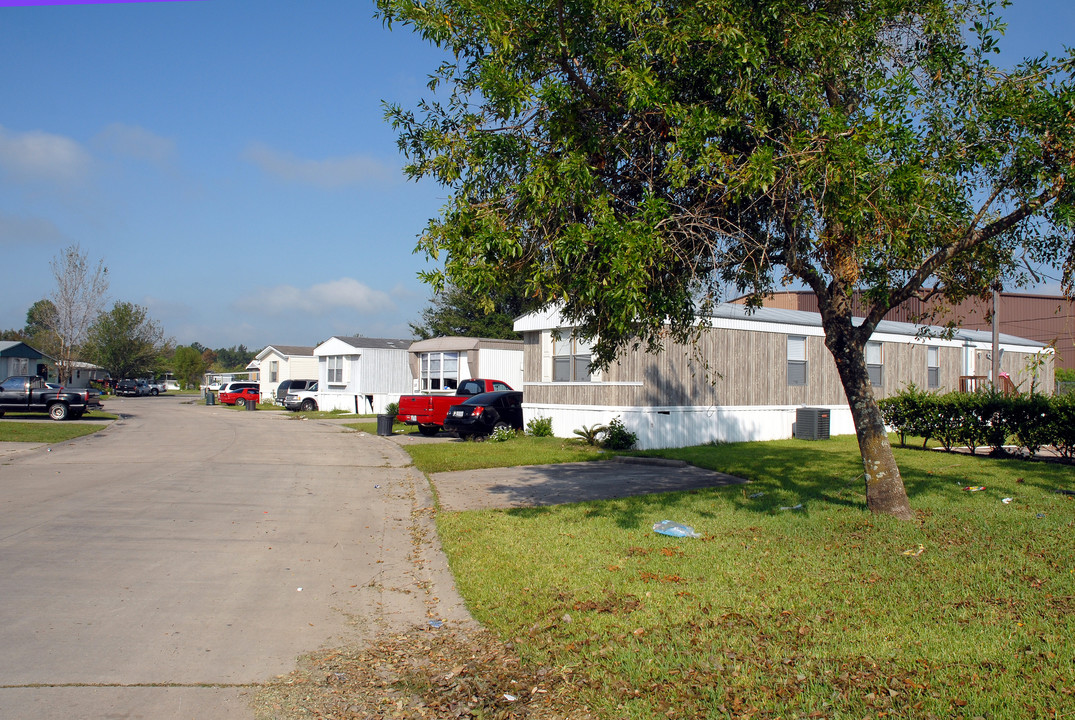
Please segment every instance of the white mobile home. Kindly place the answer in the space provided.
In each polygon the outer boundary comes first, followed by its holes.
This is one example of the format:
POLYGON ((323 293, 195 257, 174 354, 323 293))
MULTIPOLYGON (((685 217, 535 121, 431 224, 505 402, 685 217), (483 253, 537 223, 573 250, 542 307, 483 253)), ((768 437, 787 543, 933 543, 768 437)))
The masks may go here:
POLYGON ((255 358, 260 370, 260 393, 262 398, 275 397, 277 388, 284 380, 316 380, 318 376, 318 361, 314 354, 315 347, 310 346, 270 345, 263 349, 255 358))
POLYGON ((408 350, 412 340, 385 339, 356 337, 333 337, 314 348, 314 352, 318 365, 318 407, 322 410, 342 410, 359 414, 382 413, 389 402, 397 402, 400 395, 411 392, 413 377, 410 367, 408 350))

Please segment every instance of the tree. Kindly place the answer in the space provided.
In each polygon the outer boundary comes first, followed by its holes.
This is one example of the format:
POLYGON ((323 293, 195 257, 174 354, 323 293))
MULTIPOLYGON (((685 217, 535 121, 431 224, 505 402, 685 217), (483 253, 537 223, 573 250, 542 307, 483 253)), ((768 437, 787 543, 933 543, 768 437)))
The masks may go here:
POLYGON ((56 288, 50 298, 55 311, 40 319, 55 334, 58 341, 57 363, 60 382, 68 382, 72 376, 71 364, 80 345, 85 339, 90 326, 101 311, 108 288, 108 270, 101 261, 92 269, 85 254, 76 243, 68 247, 50 263, 56 282, 56 288))
POLYGON ((501 289, 493 296, 475 297, 455 285, 447 285, 433 294, 429 306, 422 311, 420 323, 411 323, 410 328, 419 339, 429 339, 434 337, 455 336, 509 339, 519 339, 519 334, 514 331, 514 319, 531 309, 525 298, 521 284, 501 289))
POLYGON ((991 64, 1002 28, 992 0, 657 0, 556 0, 552 2, 377 0, 384 21, 403 24, 453 53, 431 79, 430 87, 447 93, 412 110, 388 106, 412 178, 433 177, 452 190, 442 215, 429 223, 417 246, 444 267, 425 276, 437 288, 450 281, 476 296, 514 277, 542 304, 558 303, 564 316, 595 342, 595 364, 606 367, 624 347, 640 342, 657 351, 665 340, 691 341, 726 285, 748 295, 753 306, 782 283, 800 282, 817 294, 826 341, 848 398, 864 463, 868 508, 906 519, 913 516, 865 368, 864 346, 885 312, 916 295, 932 293, 952 301, 1025 280, 1024 261, 1063 266, 1064 288, 1070 294, 1075 252, 1072 241, 1075 141, 1073 58, 1038 57, 1002 71, 991 64), (852 294, 858 288, 866 300, 865 318, 852 318, 852 294))
POLYGON ((53 358, 59 358, 62 352, 60 338, 51 328, 56 316, 56 306, 49 299, 43 299, 36 302, 28 309, 26 317, 26 325, 23 331, 25 341, 37 350, 53 358))
POLYGON ((257 352, 253 351, 247 349, 244 344, 227 348, 219 348, 215 350, 216 359, 215 362, 219 365, 221 370, 225 371, 244 370, 252 359, 256 356, 257 352))
POLYGON ((89 330, 84 345, 84 354, 88 359, 107 370, 115 378, 131 378, 155 374, 163 342, 163 332, 159 325, 149 318, 146 308, 127 302, 116 302, 110 311, 100 314, 89 330))
POLYGON ((196 387, 201 381, 209 365, 203 359, 202 350, 198 349, 197 342, 189 346, 181 346, 176 348, 173 358, 174 370, 177 379, 187 388, 196 387))

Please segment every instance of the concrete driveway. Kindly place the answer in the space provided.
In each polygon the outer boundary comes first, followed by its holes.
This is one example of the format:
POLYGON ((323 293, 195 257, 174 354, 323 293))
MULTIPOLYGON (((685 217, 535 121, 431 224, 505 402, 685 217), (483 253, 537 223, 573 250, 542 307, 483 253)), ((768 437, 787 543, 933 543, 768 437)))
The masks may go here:
POLYGON ((249 701, 261 683, 293 670, 301 653, 356 642, 437 619, 468 621, 431 530, 431 500, 426 483, 395 444, 318 421, 296 421, 281 413, 239 411, 177 396, 110 399, 105 408, 123 417, 101 433, 51 447, 5 447, 0 466, 0 718, 252 718, 249 701))
POLYGON ((638 458, 617 458, 608 461, 571 463, 435 473, 430 478, 436 487, 441 509, 453 511, 499 508, 537 507, 574 502, 611 499, 656 493, 687 490, 741 484, 748 481, 733 476, 692 466, 683 462, 638 458))

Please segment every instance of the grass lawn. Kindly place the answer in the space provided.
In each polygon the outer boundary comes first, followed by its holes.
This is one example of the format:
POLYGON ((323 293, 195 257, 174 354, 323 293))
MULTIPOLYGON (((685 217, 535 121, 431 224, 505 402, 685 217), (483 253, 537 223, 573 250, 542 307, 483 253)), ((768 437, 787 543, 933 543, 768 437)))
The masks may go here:
MULTIPOLYGON (((751 485, 543 508, 437 514, 438 529, 459 588, 476 618, 514 646, 526 662, 568 673, 581 702, 603 718, 1075 718, 1075 497, 1054 492, 1075 487, 1075 468, 896 448, 916 519, 908 523, 871 515, 865 508, 861 460, 853 437, 841 437, 822 442, 788 441, 696 447, 658 453, 750 479, 751 485), (653 533, 652 524, 667 519, 692 525, 703 537, 677 540, 653 533)), ((423 470, 485 467, 506 452, 514 460, 585 448, 558 440, 528 449, 504 443, 405 446, 423 470)))
POLYGON ((599 459, 607 455, 597 448, 581 444, 577 441, 558 438, 537 438, 521 435, 516 439, 506 442, 462 442, 418 444, 405 446, 417 467, 427 473, 497 467, 507 467, 537 464, 573 462, 599 459))
MULTIPOLYGON (((36 418, 25 422, 11 421, 0 422, 0 442, 56 443, 91 434, 108 426, 103 424, 73 421, 57 422, 48 420, 47 416, 26 414, 8 413, 5 417, 17 417, 36 418)), ((100 412, 92 412, 85 415, 83 419, 115 419, 115 416, 100 412)))

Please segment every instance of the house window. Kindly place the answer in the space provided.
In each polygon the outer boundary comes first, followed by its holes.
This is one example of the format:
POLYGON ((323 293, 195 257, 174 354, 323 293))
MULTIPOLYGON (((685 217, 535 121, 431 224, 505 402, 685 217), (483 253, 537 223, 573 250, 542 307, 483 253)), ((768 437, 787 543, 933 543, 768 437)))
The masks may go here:
POLYGON ((787 336, 787 381, 789 386, 807 386, 807 373, 806 336, 787 336))
POLYGON ((269 381, 274 383, 278 381, 278 361, 270 361, 270 373, 269 381))
POLYGON ((592 355, 591 344, 584 340, 571 336, 554 339, 553 356, 553 382, 591 382, 590 366, 592 355))
POLYGON ((867 370, 870 382, 872 386, 879 387, 883 385, 883 363, 882 344, 878 342, 867 342, 865 352, 867 370))
POLYGON ((938 389, 940 386, 940 375, 939 348, 935 346, 927 347, 927 385, 928 389, 938 389))
POLYGON ((432 352, 420 354, 421 380, 422 391, 449 390, 454 390, 458 387, 459 377, 459 352, 432 352))
POLYGON ((343 356, 329 356, 327 359, 327 383, 343 383, 343 356))

